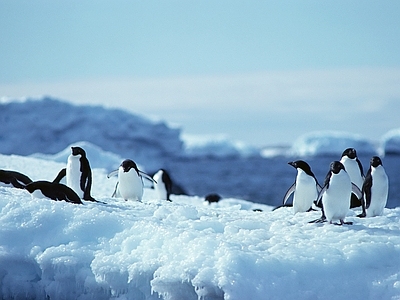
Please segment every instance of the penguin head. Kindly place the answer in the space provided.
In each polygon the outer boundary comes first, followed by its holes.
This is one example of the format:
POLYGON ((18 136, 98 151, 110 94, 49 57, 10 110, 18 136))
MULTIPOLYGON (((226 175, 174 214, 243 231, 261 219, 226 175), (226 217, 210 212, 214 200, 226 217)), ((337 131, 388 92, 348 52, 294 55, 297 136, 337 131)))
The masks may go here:
POLYGON ((133 168, 138 174, 139 176, 139 171, 135 162, 129 159, 124 160, 121 164, 121 166, 123 170, 123 172, 128 172, 133 168))
POLYGON ((357 156, 356 150, 353 148, 348 148, 344 150, 342 154, 342 157, 345 156, 349 157, 351 159, 355 159, 357 156))
POLYGON ((315 176, 314 175, 311 170, 311 168, 308 163, 302 160, 296 160, 298 161, 294 161, 287 163, 297 169, 301 169, 302 170, 307 174, 313 176, 315 176))
POLYGON ((371 166, 375 168, 379 166, 380 165, 382 165, 382 163, 381 159, 377 156, 373 156, 370 161, 371 166))
POLYGON ((82 155, 80 156, 84 157, 86 156, 86 155, 85 151, 80 147, 71 147, 73 157, 74 156, 82 155))
POLYGON ((345 168, 343 164, 339 161, 333 161, 330 165, 330 171, 335 174, 337 174, 342 170, 346 171, 345 170, 345 168))

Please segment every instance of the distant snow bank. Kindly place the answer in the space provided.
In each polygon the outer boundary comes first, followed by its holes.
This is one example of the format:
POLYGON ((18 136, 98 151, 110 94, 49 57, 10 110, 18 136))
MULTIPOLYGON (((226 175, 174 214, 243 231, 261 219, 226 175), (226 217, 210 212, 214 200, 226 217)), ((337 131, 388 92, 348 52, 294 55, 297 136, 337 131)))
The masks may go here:
MULTIPOLYGON (((278 156, 314 156, 330 154, 339 155, 345 148, 352 147, 356 148, 359 153, 400 154, 400 129, 393 129, 383 136, 380 142, 375 142, 358 135, 346 132, 332 131, 318 131, 305 134, 294 141, 291 147, 282 146, 259 148, 253 147, 242 142, 232 140, 225 135, 192 135, 182 133, 181 129, 175 126, 171 127, 164 121, 156 120, 132 114, 122 110, 105 108, 100 106, 75 105, 49 97, 37 98, 10 99, 2 97, 0 101, 0 153, 9 154, 30 155, 34 153, 51 154, 56 161, 63 160, 69 151, 65 146, 83 142, 90 143, 91 150, 98 146, 105 151, 104 156, 114 156, 113 160, 117 161, 121 158, 134 158, 138 163, 146 166, 151 169, 162 167, 163 163, 172 157, 206 157, 213 156, 219 158, 237 156, 245 157, 260 156, 268 158, 278 156)), ((109 164, 101 167, 110 168, 109 164)), ((99 167, 103 164, 99 161, 99 167)))
POLYGON ((183 141, 184 145, 184 155, 191 157, 206 156, 224 157, 241 156, 247 157, 252 156, 260 156, 259 149, 245 144, 245 143, 238 141, 233 141, 229 139, 226 135, 198 135, 182 134, 181 137, 183 141))
POLYGON ((305 156, 312 156, 332 154, 341 154, 344 149, 351 147, 355 148, 360 152, 371 154, 377 153, 377 148, 372 142, 362 137, 362 136, 345 132, 335 131, 316 131, 318 132, 313 132, 300 136, 293 144, 289 150, 289 154, 302 157, 305 156))

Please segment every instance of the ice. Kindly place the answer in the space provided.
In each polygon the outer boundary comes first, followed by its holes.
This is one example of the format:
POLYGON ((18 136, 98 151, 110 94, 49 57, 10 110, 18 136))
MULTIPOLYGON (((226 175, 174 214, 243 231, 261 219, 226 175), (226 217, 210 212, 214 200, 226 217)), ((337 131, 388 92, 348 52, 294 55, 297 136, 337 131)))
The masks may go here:
POLYGON ((325 155, 330 154, 341 155, 344 149, 351 147, 358 149, 362 149, 363 153, 373 154, 377 153, 377 149, 373 142, 359 135, 351 133, 338 131, 314 131, 300 136, 293 144, 289 151, 289 155, 302 157, 309 156, 325 155))
MULTIPOLYGON (((0 186, 0 292, 3 299, 253 299, 328 299, 333 297, 344 299, 398 299, 400 292, 400 208, 385 209, 383 216, 361 219, 356 217, 357 211, 350 210, 346 219, 355 223, 350 226, 337 226, 329 224, 309 224, 308 222, 320 216, 320 212, 299 213, 294 215, 291 207, 271 211, 271 207, 238 199, 222 199, 217 203, 207 204, 202 197, 171 195, 172 202, 158 200, 155 190, 146 188, 142 202, 110 198, 116 181, 107 178, 105 169, 93 168, 93 195, 106 204, 87 202, 82 205, 32 198, 28 191, 0 186)), ((33 180, 52 178, 65 163, 40 158, 11 155, 0 155, 0 166, 29 174, 33 180)))

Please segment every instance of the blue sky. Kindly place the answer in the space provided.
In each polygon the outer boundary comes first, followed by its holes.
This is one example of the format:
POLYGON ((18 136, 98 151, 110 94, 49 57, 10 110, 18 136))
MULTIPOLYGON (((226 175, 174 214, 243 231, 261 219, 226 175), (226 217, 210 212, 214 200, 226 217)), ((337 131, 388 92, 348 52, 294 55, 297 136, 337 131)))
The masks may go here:
POLYGON ((231 138, 258 145, 290 143, 299 135, 315 130, 339 130, 359 134, 372 139, 378 139, 390 129, 400 127, 396 110, 400 108, 400 2, 396 1, 139 1, 0 1, 0 96, 15 97, 49 95, 77 103, 100 104, 122 108, 177 124, 188 134, 226 134, 231 138))

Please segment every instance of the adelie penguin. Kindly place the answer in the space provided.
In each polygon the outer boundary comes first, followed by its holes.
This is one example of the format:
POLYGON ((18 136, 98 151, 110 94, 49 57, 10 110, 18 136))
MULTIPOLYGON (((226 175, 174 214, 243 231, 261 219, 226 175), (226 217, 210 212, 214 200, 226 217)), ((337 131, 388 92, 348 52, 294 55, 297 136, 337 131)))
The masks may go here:
POLYGON ((139 170, 135 162, 129 159, 123 161, 118 169, 108 174, 108 178, 117 174, 118 174, 118 180, 116 184, 115 190, 112 196, 118 197, 119 196, 126 200, 130 200, 141 201, 143 196, 143 183, 142 179, 143 177, 155 183, 156 183, 154 179, 150 176, 144 172, 139 170))
POLYGON ((294 183, 290 187, 287 191, 283 199, 283 206, 285 206, 288 199, 294 193, 293 200, 293 210, 295 214, 298 212, 306 212, 311 210, 314 203, 317 199, 319 191, 321 190, 321 186, 319 184, 308 163, 302 160, 296 160, 298 161, 289 162, 288 164, 297 169, 297 175, 294 183))
POLYGON ((24 189, 26 185, 32 182, 32 180, 27 176, 17 171, 5 170, 0 169, 0 181, 1 185, 14 187, 17 188, 24 189))
MULTIPOLYGON (((358 160, 356 149, 352 148, 348 148, 343 151, 340 161, 344 166, 346 171, 350 177, 352 183, 353 183, 361 190, 363 185, 364 179, 364 174, 363 167, 359 159, 358 160)), ((352 208, 361 206, 361 199, 357 197, 353 192, 351 198, 351 202, 350 207, 352 208)))
POLYGON ((340 221, 339 225, 348 224, 352 224, 352 222, 343 222, 350 208, 351 193, 355 193, 359 199, 362 195, 361 191, 351 180, 343 165, 340 161, 333 161, 330 165, 330 169, 325 179, 323 187, 318 196, 318 201, 322 200, 323 212, 323 216, 331 224, 335 221, 340 221))
POLYGON ((153 175, 153 180, 158 183, 154 183, 154 188, 157 193, 160 200, 164 200, 171 201, 170 198, 172 187, 172 181, 168 173, 165 169, 160 169, 158 172, 153 175))
POLYGON ((371 217, 378 216, 382 215, 387 202, 389 186, 389 181, 381 160, 378 156, 373 156, 370 162, 370 166, 367 172, 362 189, 363 194, 362 203, 362 214, 358 215, 360 217, 371 217))
POLYGON ((30 183, 25 186, 25 189, 32 194, 33 197, 40 198, 48 198, 52 199, 56 201, 61 201, 63 200, 67 202, 78 204, 82 204, 80 197, 70 188, 66 185, 54 182, 44 181, 36 181, 30 183))
POLYGON ((62 178, 66 175, 66 185, 76 192, 76 194, 83 199, 89 201, 97 202, 91 195, 92 178, 92 174, 90 165, 88 160, 86 156, 86 152, 80 147, 71 147, 72 152, 69 156, 67 162, 67 167, 61 170, 53 182, 59 183, 62 178))

